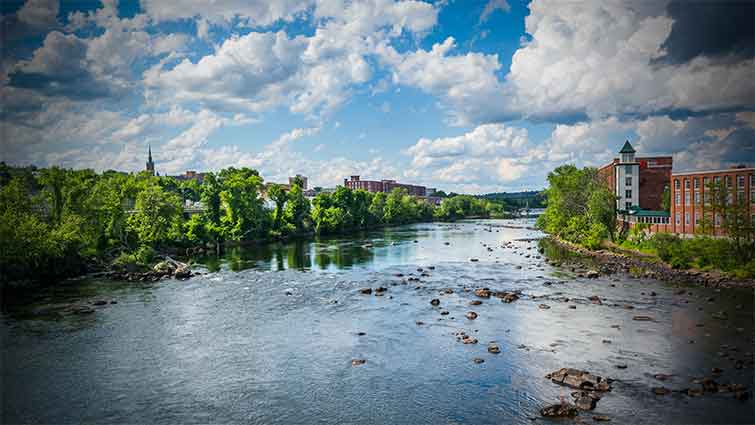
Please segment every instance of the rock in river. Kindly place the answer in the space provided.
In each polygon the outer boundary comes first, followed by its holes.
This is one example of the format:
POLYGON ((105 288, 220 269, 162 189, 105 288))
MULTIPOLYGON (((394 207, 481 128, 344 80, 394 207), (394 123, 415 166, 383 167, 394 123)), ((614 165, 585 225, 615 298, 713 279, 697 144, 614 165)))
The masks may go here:
POLYGON ((609 391, 611 389, 609 380, 600 376, 594 375, 586 371, 568 368, 563 368, 546 375, 545 377, 555 383, 577 389, 586 390, 609 391))
POLYGON ((488 352, 495 354, 499 354, 501 351, 500 347, 496 344, 492 343, 490 344, 489 344, 487 348, 488 352))
POLYGON ((372 289, 370 288, 362 288, 361 290, 360 288, 360 293, 365 294, 370 294, 372 293, 372 289))
POLYGON ((496 292, 496 297, 500 298, 503 302, 507 303, 511 303, 519 299, 519 295, 517 293, 513 292, 496 292))
POLYGON ((467 319, 471 320, 475 320, 478 316, 479 315, 475 312, 471 311, 467 313, 466 314, 467 319))
POLYGON ((478 300, 473 300, 469 302, 469 305, 475 306, 477 305, 481 305, 482 303, 482 301, 478 300))
POLYGON ((567 403, 561 403, 548 406, 540 410, 541 415, 545 417, 572 417, 576 416, 578 412, 577 407, 571 404, 567 403))
POLYGON ((486 288, 479 288, 474 291, 475 295, 479 297, 485 298, 489 298, 491 296, 491 292, 490 289, 486 288))
POLYGON ((438 306, 440 304, 440 300, 438 299, 432 299, 430 302, 430 304, 434 306, 438 306))
POLYGON ((366 359, 353 359, 351 362, 352 366, 357 366, 362 365, 366 363, 366 359))

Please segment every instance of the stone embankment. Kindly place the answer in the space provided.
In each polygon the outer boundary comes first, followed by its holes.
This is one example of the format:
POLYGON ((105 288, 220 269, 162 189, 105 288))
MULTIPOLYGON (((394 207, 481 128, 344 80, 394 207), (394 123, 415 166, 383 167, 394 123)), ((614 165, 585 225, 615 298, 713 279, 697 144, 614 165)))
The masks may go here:
MULTIPOLYGON (((586 277, 596 277, 600 274, 628 273, 640 277, 679 284, 695 284, 710 287, 755 287, 755 280, 749 279, 736 279, 719 272, 705 272, 693 269, 687 270, 681 270, 673 268, 656 257, 646 255, 626 250, 601 250, 593 251, 556 238, 549 238, 553 243, 572 252, 591 259, 598 263, 598 270, 589 270, 584 273, 586 277)), ((557 260, 548 260, 553 266, 568 266, 557 260)), ((572 267, 573 271, 580 272, 577 267, 572 267)))

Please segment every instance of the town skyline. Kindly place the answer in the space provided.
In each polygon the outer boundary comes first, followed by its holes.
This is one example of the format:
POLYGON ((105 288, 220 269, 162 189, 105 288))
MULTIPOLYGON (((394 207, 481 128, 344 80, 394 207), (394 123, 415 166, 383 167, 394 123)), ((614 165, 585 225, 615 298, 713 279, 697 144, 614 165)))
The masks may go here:
POLYGON ((599 167, 610 162, 626 139, 643 156, 671 155, 677 172, 755 164, 755 83, 750 75, 754 65, 752 3, 621 2, 612 3, 493 0, 475 2, 378 0, 345 2, 318 0, 195 3, 191 1, 100 1, 71 3, 48 0, 5 2, 2 9, 4 57, 0 78, 4 101, 2 160, 9 164, 140 171, 150 145, 157 171, 175 176, 188 170, 213 171, 228 167, 252 167, 270 181, 282 181, 296 173, 311 177, 310 186, 334 187, 351 175, 397 180, 462 193, 510 192, 545 188, 547 172, 562 163, 599 167))

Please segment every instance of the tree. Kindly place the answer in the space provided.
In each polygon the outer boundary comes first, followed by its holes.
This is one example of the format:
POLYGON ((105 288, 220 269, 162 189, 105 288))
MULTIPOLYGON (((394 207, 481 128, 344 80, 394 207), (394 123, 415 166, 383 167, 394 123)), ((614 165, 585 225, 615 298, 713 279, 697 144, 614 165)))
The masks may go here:
POLYGON ((275 204, 275 208, 273 224, 273 230, 280 230, 281 218, 283 214, 284 205, 288 199, 288 195, 282 186, 277 184, 271 184, 267 190, 268 196, 275 204))
POLYGON ((665 185, 664 188, 662 195, 661 206, 662 210, 669 212, 671 207, 671 193, 670 189, 668 185, 665 185))
POLYGON ((50 201, 51 207, 51 216, 53 224, 60 224, 64 206, 64 196, 63 192, 65 184, 66 175, 66 171, 56 166, 52 167, 41 171, 39 179, 40 183, 44 188, 50 201))
POLYGON ((140 244, 148 245, 155 247, 170 241, 178 240, 181 236, 182 207, 180 197, 174 193, 167 192, 158 185, 150 185, 137 195, 135 212, 128 219, 128 230, 136 235, 140 244))
POLYGON ((308 226, 311 219, 310 216, 310 203, 304 195, 301 186, 295 183, 291 188, 288 196, 289 200, 285 207, 284 218, 286 223, 294 228, 297 233, 302 233, 308 226))

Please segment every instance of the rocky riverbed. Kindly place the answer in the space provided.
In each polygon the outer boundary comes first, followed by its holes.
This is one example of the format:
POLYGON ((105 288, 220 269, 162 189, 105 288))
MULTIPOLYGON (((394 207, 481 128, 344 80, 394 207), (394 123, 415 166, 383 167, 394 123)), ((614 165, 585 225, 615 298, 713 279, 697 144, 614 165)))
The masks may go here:
POLYGON ((625 423, 749 423, 753 412, 753 301, 751 289, 710 288, 679 282, 666 282, 618 270, 609 272, 591 259, 572 259, 570 254, 539 247, 541 235, 513 220, 414 225, 340 239, 271 246, 265 251, 232 251, 218 263, 204 258, 190 281, 167 278, 152 282, 87 279, 72 281, 26 303, 8 306, 2 317, 3 359, 16 367, 3 369, 4 423, 152 422, 156 423, 194 422, 311 423, 313 418, 326 423, 533 423, 561 416, 575 421, 625 423), (46 307, 65 304, 87 306, 91 313, 43 314, 46 307))

